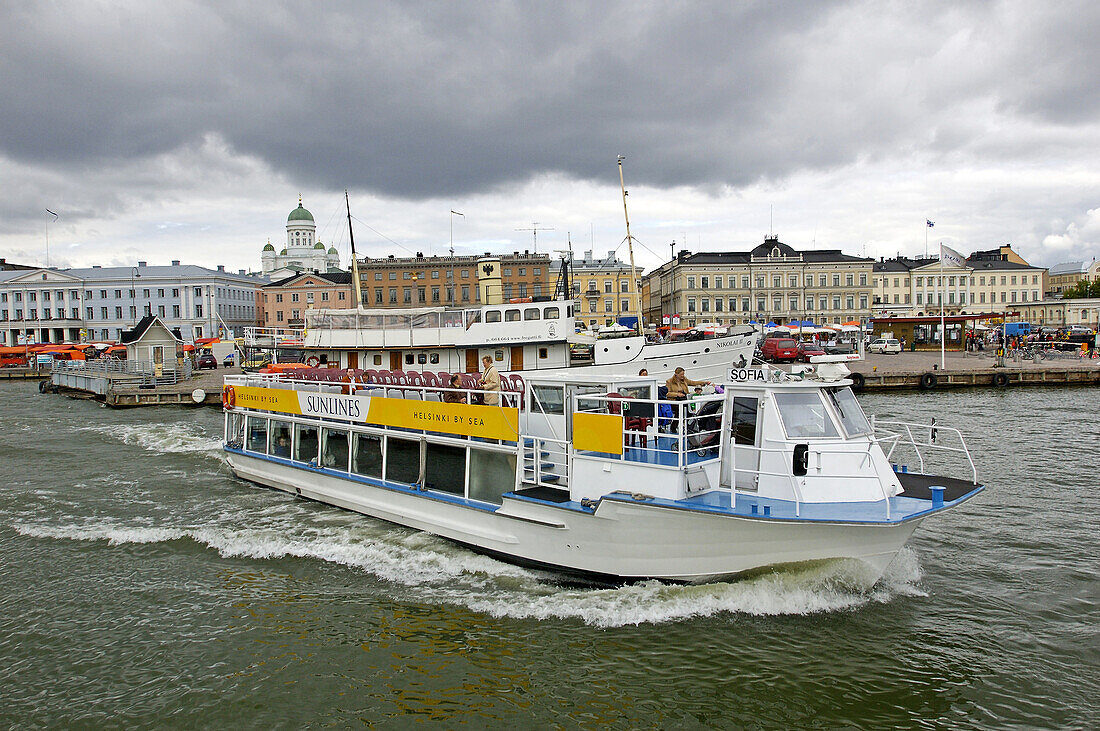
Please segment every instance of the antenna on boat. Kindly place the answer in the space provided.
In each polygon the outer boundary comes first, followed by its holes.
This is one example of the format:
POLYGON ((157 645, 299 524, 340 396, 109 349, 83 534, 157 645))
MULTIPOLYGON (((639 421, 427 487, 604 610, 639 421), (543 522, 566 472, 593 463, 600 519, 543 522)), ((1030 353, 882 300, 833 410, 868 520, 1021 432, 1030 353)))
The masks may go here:
POLYGON ((349 237, 352 261, 352 292, 355 299, 357 312, 362 304, 361 289, 361 285, 354 242, 352 227, 352 220, 350 210, 350 201, 347 189, 345 189, 345 196, 349 229, 349 237))
POLYGON ((567 231, 568 250, 555 250, 555 253, 562 254, 562 260, 554 293, 554 299, 568 300, 573 298, 569 273, 572 265, 573 257, 573 253, 571 241, 571 234, 567 231))
POLYGON ((465 218, 464 214, 450 209, 450 246, 449 250, 450 256, 450 281, 448 289, 449 291, 449 305, 453 307, 455 303, 455 292, 454 269, 455 261, 454 256, 453 233, 453 220, 455 215, 461 216, 465 218))
POLYGON ((626 199, 627 195, 625 188, 622 163, 626 158, 622 155, 618 155, 617 159, 620 177, 621 189, 626 227, 628 248, 631 268, 632 287, 637 300, 637 326, 639 335, 643 335, 643 322, 641 308, 641 296, 639 290, 632 243, 633 239, 630 231, 629 218, 626 199))

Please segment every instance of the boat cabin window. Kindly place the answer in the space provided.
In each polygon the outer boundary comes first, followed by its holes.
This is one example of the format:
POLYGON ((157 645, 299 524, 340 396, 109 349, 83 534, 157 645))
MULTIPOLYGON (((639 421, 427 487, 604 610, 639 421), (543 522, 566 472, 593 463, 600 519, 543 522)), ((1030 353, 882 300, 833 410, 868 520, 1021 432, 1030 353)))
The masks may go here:
POLYGON ((548 358, 548 348, 544 347, 540 347, 538 350, 538 359, 544 359, 548 358))
POLYGON ((839 434, 817 391, 802 392, 778 392, 773 395, 788 437, 796 439, 807 438, 837 438, 839 434))
POLYGON ((420 442, 390 437, 386 438, 386 480, 410 484, 418 483, 420 478, 420 442))
POLYGON ((383 361, 382 354, 375 354, 373 357, 373 364, 376 366, 381 366, 383 361))
POLYGON ((758 402, 757 398, 735 397, 733 401, 733 407, 731 428, 735 444, 752 446, 756 444, 756 438, 758 402))
POLYGON ((243 443, 245 426, 245 419, 243 415, 232 412, 229 416, 227 442, 232 443, 243 443))
POLYGON ((560 311, 558 307, 547 307, 544 312, 544 319, 559 319, 560 315, 560 311))
POLYGON ((404 357, 405 363, 407 365, 414 365, 414 353, 406 353, 404 357))
POLYGON ((345 472, 348 471, 348 463, 349 445, 347 432, 342 430, 326 429, 322 430, 321 457, 321 466, 345 472))
POLYGON ((440 361, 440 357, 438 353, 431 353, 429 356, 429 363, 434 364, 438 364, 440 361))
POLYGON ((417 354, 417 363, 422 365, 427 363, 427 354, 423 353, 417 354))
POLYGON ((267 450, 267 419, 263 418, 249 417, 247 424, 247 449, 254 452, 265 453, 267 450))
POLYGON ((270 428, 269 453, 273 456, 289 459, 291 456, 291 424, 279 421, 273 421, 270 428))
POLYGON ((294 456, 295 460, 303 462, 309 462, 317 459, 319 443, 317 427, 298 423, 295 427, 294 456))
POLYGON ((353 472, 357 474, 382 479, 382 462, 381 437, 360 433, 355 435, 354 443, 353 472))
POLYGON ((462 496, 465 492, 466 448, 432 443, 426 443, 426 451, 424 485, 428 489, 446 492, 462 496))
POLYGON ((469 498, 476 500, 498 504, 502 502, 502 495, 514 489, 516 474, 516 458, 514 454, 487 451, 471 448, 469 457, 470 461, 470 475, 469 498))
POLYGON ((827 396, 832 402, 841 420, 845 433, 850 437, 870 434, 872 429, 852 390, 848 387, 824 389, 827 396))
POLYGON ((505 322, 511 322, 520 321, 520 310, 516 309, 509 309, 505 311, 505 322))
POLYGON ((527 321, 539 320, 541 315, 540 308, 528 308, 524 310, 524 320, 527 321))
POLYGON ((530 409, 531 413, 564 414, 564 387, 532 384, 530 391, 532 399, 530 409))
POLYGON ((497 310, 490 310, 485 312, 485 323, 496 323, 501 321, 501 312, 497 310))

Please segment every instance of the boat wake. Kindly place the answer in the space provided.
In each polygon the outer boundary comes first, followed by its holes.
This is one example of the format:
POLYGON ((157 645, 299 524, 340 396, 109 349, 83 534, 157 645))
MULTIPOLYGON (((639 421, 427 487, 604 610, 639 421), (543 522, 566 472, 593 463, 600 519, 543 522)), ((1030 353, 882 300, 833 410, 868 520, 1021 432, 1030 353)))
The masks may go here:
POLYGON ((81 427, 80 430, 98 433, 128 445, 135 445, 147 451, 159 453, 210 453, 220 458, 222 446, 220 436, 212 437, 202 428, 191 424, 180 422, 163 423, 142 425, 118 425, 81 427))
POLYGON ((360 570, 403 588, 394 597, 405 601, 454 604, 498 618, 575 620, 601 627, 663 623, 713 615, 784 616, 855 610, 870 604, 885 603, 899 596, 922 596, 920 563, 913 549, 903 548, 877 583, 869 587, 863 565, 854 561, 839 561, 777 570, 737 581, 694 585, 674 585, 652 580, 618 587, 597 587, 562 583, 561 575, 517 567, 469 551, 434 536, 378 523, 370 525, 320 525, 292 527, 280 520, 258 528, 210 527, 179 528, 122 526, 109 523, 62 526, 19 522, 14 527, 22 535, 34 538, 106 542, 110 545, 157 543, 188 539, 227 558, 246 558, 264 561, 292 558, 332 562, 360 570))

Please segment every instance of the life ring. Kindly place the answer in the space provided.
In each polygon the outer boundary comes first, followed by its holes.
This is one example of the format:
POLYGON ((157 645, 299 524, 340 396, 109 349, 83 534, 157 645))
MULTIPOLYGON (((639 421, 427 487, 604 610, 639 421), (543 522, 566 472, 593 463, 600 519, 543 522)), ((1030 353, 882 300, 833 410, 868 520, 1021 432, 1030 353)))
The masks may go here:
POLYGON ((865 384, 865 377, 859 372, 849 374, 852 381, 852 388, 854 392, 859 393, 863 391, 865 384))
POLYGON ((318 367, 320 365, 320 361, 319 357, 315 356, 310 356, 306 359, 306 363, 309 367, 314 368, 318 367))
POLYGON ((921 390, 929 390, 935 388, 937 385, 938 380, 936 375, 932 373, 925 373, 920 378, 919 385, 921 390))
POLYGON ((992 378, 992 385, 999 388, 1007 385, 1009 380, 1007 375, 1003 373, 996 373, 992 378))
POLYGON ((231 386, 225 386, 223 389, 222 401, 224 409, 231 409, 235 407, 235 389, 231 386))

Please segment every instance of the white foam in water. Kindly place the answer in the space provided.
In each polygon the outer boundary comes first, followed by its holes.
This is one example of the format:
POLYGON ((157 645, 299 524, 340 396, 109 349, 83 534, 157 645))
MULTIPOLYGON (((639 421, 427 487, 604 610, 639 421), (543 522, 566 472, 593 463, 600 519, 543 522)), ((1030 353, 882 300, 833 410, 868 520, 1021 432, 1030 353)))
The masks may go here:
POLYGON ((196 528, 130 527, 114 525, 50 526, 22 523, 13 527, 27 537, 79 540, 107 540, 110 544, 162 542, 189 538, 226 556, 268 560, 290 557, 320 560, 360 569, 412 591, 407 600, 457 604, 492 616, 519 619, 576 619, 600 627, 659 623, 726 613, 758 616, 801 615, 853 609, 872 602, 886 602, 897 596, 922 596, 920 562, 914 550, 904 547, 877 583, 868 589, 865 570, 856 561, 839 561, 771 572, 738 581, 695 585, 673 585, 651 580, 614 588, 563 587, 554 582, 558 575, 518 568, 474 553, 427 534, 378 524, 351 526, 312 526, 281 522, 257 528, 200 527, 196 528))
POLYGON ((82 430, 100 433, 129 445, 136 445, 148 451, 162 453, 201 453, 206 452, 220 454, 222 445, 220 435, 213 439, 202 429, 191 424, 176 422, 144 425, 119 425, 86 427, 82 430))

